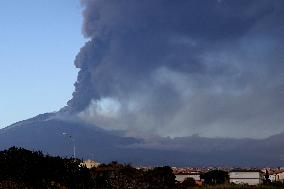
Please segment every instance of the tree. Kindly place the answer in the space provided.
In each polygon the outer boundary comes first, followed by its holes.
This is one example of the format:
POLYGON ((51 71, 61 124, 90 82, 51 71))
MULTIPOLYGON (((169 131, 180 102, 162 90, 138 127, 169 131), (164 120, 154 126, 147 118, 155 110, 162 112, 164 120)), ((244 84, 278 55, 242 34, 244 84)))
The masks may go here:
POLYGON ((144 182, 145 186, 149 186, 149 188, 156 189, 170 189, 175 188, 175 176, 171 168, 167 166, 163 167, 157 167, 152 170, 148 170, 144 175, 144 182))
POLYGON ((138 187, 142 176, 142 171, 134 168, 129 165, 118 164, 117 162, 113 162, 107 165, 103 164, 96 168, 93 168, 89 171, 91 171, 91 175, 94 185, 95 188, 118 188, 116 189, 125 188, 129 188, 129 189, 133 188, 133 189, 138 187))
POLYGON ((201 175, 201 179, 204 179, 205 184, 213 185, 218 184, 222 184, 228 181, 229 179, 229 177, 228 172, 220 170, 214 170, 210 171, 201 175))
POLYGON ((187 178, 183 181, 183 182, 179 184, 177 188, 181 189, 185 189, 192 188, 192 187, 197 186, 197 185, 194 179, 190 177, 189 177, 187 178))
POLYGON ((265 174, 264 184, 269 184, 271 182, 269 178, 269 174, 267 168, 265 174))
POLYGON ((82 167, 79 159, 72 159, 57 157, 53 157, 48 155, 44 155, 40 152, 36 151, 31 151, 21 148, 12 147, 12 148, 0 152, 0 180, 1 184, 9 185, 18 186, 18 188, 58 188, 56 187, 64 188, 64 186, 70 188, 85 188, 90 185, 90 180, 89 171, 86 167, 82 167))

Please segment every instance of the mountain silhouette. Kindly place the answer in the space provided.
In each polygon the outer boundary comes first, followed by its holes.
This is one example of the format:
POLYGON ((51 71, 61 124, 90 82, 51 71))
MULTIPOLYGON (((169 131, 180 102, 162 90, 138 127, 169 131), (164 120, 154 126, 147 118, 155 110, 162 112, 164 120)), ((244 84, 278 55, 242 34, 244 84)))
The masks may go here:
POLYGON ((39 150, 50 155, 69 156, 73 156, 73 146, 75 143, 76 151, 76 157, 86 159, 94 159, 100 162, 105 162, 116 161, 138 165, 151 165, 156 166, 160 165, 181 166, 281 166, 284 162, 284 152, 283 148, 284 142, 284 133, 278 134, 265 139, 252 139, 246 138, 242 139, 222 138, 208 138, 196 136, 182 137, 172 139, 167 137, 157 137, 150 140, 125 136, 123 132, 115 131, 108 131, 85 123, 54 118, 55 113, 46 113, 27 120, 21 121, 0 130, 0 149, 6 149, 12 146, 21 147, 32 150, 39 150), (68 136, 62 134, 68 132, 68 136))

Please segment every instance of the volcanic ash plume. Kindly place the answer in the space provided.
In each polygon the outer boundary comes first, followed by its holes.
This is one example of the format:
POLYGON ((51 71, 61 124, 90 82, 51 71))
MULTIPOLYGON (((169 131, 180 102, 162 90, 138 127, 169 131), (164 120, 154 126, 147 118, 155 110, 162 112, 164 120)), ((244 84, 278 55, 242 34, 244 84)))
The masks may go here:
POLYGON ((122 129, 131 132, 155 133, 164 136, 186 136, 194 134, 205 136, 261 137, 282 131, 284 106, 283 95, 284 88, 283 65, 284 54, 283 49, 283 26, 284 10, 283 1, 275 0, 268 1, 256 0, 228 0, 222 1, 206 0, 202 1, 196 0, 157 0, 153 1, 141 0, 82 0, 84 21, 83 32, 89 40, 81 49, 75 60, 76 67, 80 69, 72 98, 68 103, 69 110, 84 120, 106 129, 122 129))

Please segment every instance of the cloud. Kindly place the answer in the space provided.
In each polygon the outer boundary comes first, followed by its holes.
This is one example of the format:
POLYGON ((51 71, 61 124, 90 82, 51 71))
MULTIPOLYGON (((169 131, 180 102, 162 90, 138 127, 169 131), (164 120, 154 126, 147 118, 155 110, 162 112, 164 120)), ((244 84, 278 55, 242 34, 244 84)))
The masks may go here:
POLYGON ((75 60, 76 67, 80 69, 72 99, 68 102, 69 110, 74 113, 78 113, 82 119, 94 123, 103 128, 124 130, 159 134, 163 136, 186 136, 194 134, 212 137, 218 136, 235 137, 262 137, 283 131, 282 127, 284 107, 283 96, 284 87, 283 66, 284 57, 283 38, 284 27, 282 23, 284 17, 283 2, 279 0, 264 1, 260 0, 243 0, 237 1, 231 0, 215 1, 183 0, 179 1, 163 0, 150 1, 144 0, 123 0, 119 1, 111 0, 82 0, 84 21, 83 32, 89 40, 81 49, 75 60))

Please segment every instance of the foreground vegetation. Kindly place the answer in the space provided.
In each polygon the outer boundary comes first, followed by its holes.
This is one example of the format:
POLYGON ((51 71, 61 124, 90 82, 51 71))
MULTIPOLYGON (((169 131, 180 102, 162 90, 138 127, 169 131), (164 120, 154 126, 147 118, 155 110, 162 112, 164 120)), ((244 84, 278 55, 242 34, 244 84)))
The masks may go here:
POLYGON ((40 152, 31 151, 20 148, 13 147, 11 148, 0 152, 0 188, 36 188, 45 189, 43 188, 68 189, 81 189, 79 188, 87 189, 91 188, 104 189, 112 189, 110 188, 122 189, 126 188, 131 189, 185 189, 189 188, 200 189, 204 188, 211 189, 268 189, 284 188, 284 184, 278 183, 256 186, 244 186, 225 184, 228 180, 228 176, 226 172, 222 171, 211 171, 201 176, 205 181, 205 185, 201 187, 196 185, 193 179, 187 179, 182 183, 178 183, 175 181, 175 177, 170 167, 159 167, 149 170, 139 170, 134 168, 129 165, 124 165, 113 162, 109 164, 103 164, 96 168, 88 169, 82 165, 82 161, 78 159, 55 157, 45 155, 40 152))
POLYGON ((274 185, 273 184, 271 185, 260 185, 256 186, 240 185, 224 184, 220 185, 208 185, 200 187, 187 187, 190 189, 284 189, 284 185, 283 184, 279 185, 278 184, 274 185))

